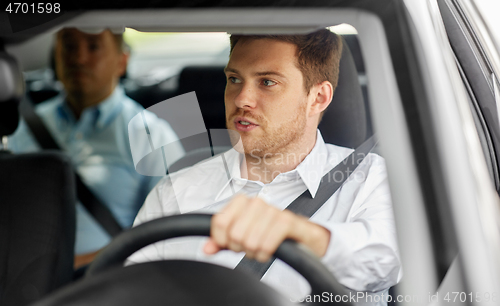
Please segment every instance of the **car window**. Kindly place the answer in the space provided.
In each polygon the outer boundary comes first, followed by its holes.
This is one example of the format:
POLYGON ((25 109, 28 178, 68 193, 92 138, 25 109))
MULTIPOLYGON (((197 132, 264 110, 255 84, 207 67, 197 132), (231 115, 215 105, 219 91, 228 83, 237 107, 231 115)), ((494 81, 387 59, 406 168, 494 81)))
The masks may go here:
POLYGON ((494 91, 493 69, 474 31, 458 5, 453 4, 449 1, 440 1, 441 11, 450 42, 454 50, 457 62, 467 87, 469 90, 469 95, 473 95, 473 101, 477 102, 471 105, 473 111, 478 118, 478 130, 483 131, 483 149, 489 168, 491 178, 498 192, 500 188, 498 164, 499 157, 498 152, 499 140, 499 135, 498 106, 495 100, 494 91))

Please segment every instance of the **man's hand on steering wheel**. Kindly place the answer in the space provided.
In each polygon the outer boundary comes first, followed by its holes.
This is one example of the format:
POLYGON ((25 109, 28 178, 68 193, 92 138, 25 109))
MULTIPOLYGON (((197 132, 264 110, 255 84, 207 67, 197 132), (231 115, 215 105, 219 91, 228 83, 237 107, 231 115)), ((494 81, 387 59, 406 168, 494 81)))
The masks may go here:
POLYGON ((264 262, 268 261, 282 242, 288 238, 292 239, 307 246, 319 257, 323 256, 326 252, 330 238, 330 231, 325 228, 310 221, 306 218, 295 214, 287 210, 282 211, 268 204, 260 198, 250 198, 241 194, 234 197, 226 207, 214 216, 211 221, 211 227, 210 238, 204 247, 204 253, 209 254, 214 254, 223 249, 229 249, 236 252, 245 251, 248 258, 254 258, 259 261, 264 262))

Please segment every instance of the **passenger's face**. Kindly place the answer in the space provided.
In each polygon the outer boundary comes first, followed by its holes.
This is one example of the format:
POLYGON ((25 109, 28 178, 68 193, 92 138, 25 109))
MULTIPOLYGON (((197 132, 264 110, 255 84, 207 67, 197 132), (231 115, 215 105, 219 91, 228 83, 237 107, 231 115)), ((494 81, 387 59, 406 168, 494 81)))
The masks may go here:
POLYGON ((68 94, 88 96, 93 98, 100 97, 104 98, 111 93, 115 86, 119 77, 124 73, 126 66, 126 57, 118 48, 114 40, 113 34, 108 30, 96 35, 83 33, 75 29, 62 29, 57 36, 55 55, 56 65, 56 72, 59 79, 63 84, 68 94))
POLYGON ((226 122, 228 128, 239 132, 246 153, 256 156, 262 156, 266 154, 287 153, 293 151, 293 146, 299 144, 305 132, 307 116, 306 111, 308 97, 303 84, 303 76, 297 65, 296 46, 289 43, 267 39, 252 39, 237 42, 233 50, 226 68, 227 83, 225 92, 226 122))

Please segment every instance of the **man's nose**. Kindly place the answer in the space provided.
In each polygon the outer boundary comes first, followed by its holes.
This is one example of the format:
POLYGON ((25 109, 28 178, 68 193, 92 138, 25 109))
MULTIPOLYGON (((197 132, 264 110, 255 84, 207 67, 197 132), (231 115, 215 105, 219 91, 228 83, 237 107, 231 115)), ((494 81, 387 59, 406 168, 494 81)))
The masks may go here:
POLYGON ((89 55, 88 49, 86 45, 84 44, 78 44, 76 48, 73 50, 73 54, 70 54, 69 59, 70 57, 70 62, 75 63, 73 64, 78 64, 82 65, 86 63, 88 59, 89 55))
POLYGON ((252 84, 248 82, 249 83, 243 83, 240 88, 240 90, 236 96, 235 99, 235 105, 239 108, 246 109, 251 108, 255 108, 257 104, 257 93, 256 89, 252 86, 252 84))

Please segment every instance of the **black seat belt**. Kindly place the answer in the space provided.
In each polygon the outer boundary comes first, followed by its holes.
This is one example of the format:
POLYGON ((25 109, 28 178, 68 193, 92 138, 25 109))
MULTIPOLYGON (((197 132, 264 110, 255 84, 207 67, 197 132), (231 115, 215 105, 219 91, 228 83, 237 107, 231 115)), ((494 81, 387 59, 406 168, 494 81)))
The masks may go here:
MULTIPOLYGON (((373 148, 376 144, 376 139, 374 134, 364 142, 354 151, 330 171, 322 177, 317 193, 313 199, 308 189, 297 198, 285 208, 297 214, 310 218, 344 183, 373 148), (338 172, 342 174, 341 180, 336 180, 338 172)), ((239 270, 248 271, 260 278, 265 274, 276 258, 272 258, 268 261, 264 263, 245 257, 238 263, 234 270, 239 270)))
MULTIPOLYGON (((84 183, 76 171, 75 172, 77 197, 82 204, 94 218, 106 231, 110 236, 114 237, 120 233, 123 229, 111 212, 108 207, 101 202, 84 183)), ((20 112, 26 123, 39 145, 44 149, 49 149, 63 151, 54 139, 39 116, 36 113, 30 101, 29 102, 26 97, 20 104, 20 112)))

